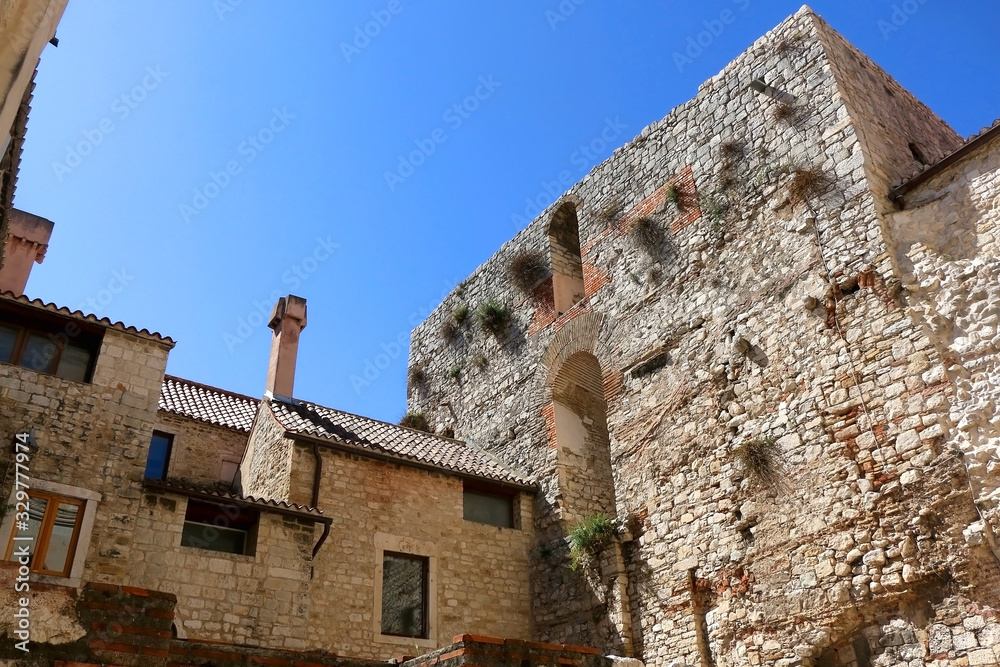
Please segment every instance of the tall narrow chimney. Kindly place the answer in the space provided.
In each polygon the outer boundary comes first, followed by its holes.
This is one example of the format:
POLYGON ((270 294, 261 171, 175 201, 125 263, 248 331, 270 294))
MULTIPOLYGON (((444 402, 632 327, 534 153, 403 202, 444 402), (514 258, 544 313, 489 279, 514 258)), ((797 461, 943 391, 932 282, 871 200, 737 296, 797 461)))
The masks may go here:
POLYGON ((3 263, 0 269, 0 291, 9 291, 19 296, 23 295, 33 264, 43 261, 54 223, 46 219, 14 208, 10 213, 8 233, 4 240, 3 263))
POLYGON ((268 367, 265 396, 289 401, 292 397, 299 336, 306 325, 306 299, 297 296, 290 295, 279 298, 273 309, 268 325, 273 331, 272 343, 268 367))

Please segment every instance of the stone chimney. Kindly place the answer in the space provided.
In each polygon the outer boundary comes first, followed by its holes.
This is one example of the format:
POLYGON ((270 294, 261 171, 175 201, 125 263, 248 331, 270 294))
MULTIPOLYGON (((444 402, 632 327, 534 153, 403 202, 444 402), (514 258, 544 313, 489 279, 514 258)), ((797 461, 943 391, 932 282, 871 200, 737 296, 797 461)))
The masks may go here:
POLYGON ((290 400, 292 396, 299 337, 306 324, 306 299, 297 296, 280 297, 272 311, 268 325, 273 331, 272 343, 268 367, 265 396, 282 400, 290 400))
POLYGON ((8 234, 4 242, 3 265, 0 269, 0 291, 9 291, 19 296, 23 295, 33 264, 42 262, 44 257, 54 224, 47 219, 13 208, 10 213, 8 234))

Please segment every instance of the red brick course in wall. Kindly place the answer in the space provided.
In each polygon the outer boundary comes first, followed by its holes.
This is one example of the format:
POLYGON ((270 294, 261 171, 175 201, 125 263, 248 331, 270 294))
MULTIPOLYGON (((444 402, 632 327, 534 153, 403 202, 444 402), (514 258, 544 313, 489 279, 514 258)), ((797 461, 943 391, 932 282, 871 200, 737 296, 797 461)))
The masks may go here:
POLYGON ((588 310, 589 298, 610 282, 609 276, 592 262, 587 262, 587 255, 596 246, 607 238, 627 233, 633 222, 661 211, 667 204, 667 194, 672 187, 676 188, 679 200, 678 213, 671 223, 670 229, 672 233, 677 233, 699 218, 701 214, 693 172, 688 165, 649 196, 639 202, 582 247, 582 251, 585 297, 559 318, 554 307, 553 283, 551 276, 534 289, 531 299, 535 307, 527 335, 534 335, 552 325, 557 330, 574 317, 588 310))
POLYGON ((454 638, 452 645, 420 657, 400 660, 402 667, 520 667, 525 664, 553 666, 562 665, 569 667, 609 667, 611 660, 603 656, 597 649, 580 646, 523 641, 476 635, 459 635, 454 638))

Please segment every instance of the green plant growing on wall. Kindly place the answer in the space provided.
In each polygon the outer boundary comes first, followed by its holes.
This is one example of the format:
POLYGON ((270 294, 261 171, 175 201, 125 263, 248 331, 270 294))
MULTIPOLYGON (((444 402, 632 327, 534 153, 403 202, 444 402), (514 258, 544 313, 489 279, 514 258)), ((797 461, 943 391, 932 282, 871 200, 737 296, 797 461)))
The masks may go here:
POLYGON ((473 363, 478 369, 482 370, 488 366, 488 359, 483 353, 478 353, 473 359, 473 363))
POLYGON ((482 304, 478 309, 476 313, 476 317, 481 328, 485 331, 497 336, 501 335, 506 328, 510 320, 510 312, 506 306, 496 301, 491 299, 482 304))
POLYGON ((547 259, 539 252, 531 252, 525 251, 519 253, 512 258, 508 266, 508 272, 511 280, 516 287, 525 294, 530 294, 537 285, 549 275, 549 267, 547 259))
POLYGON ((781 449, 774 437, 759 437, 744 442, 734 450, 734 456, 739 462, 746 476, 760 485, 772 488, 778 488, 782 485, 784 468, 780 459, 781 449))
POLYGON ((398 423, 401 426, 413 429, 430 433, 431 431, 429 424, 425 416, 420 412, 408 412, 400 420, 398 423))
POLYGON ((452 317, 455 323, 460 326, 467 321, 469 313, 469 307, 465 304, 461 304, 454 309, 452 313, 452 317))
POLYGON ((570 529, 568 536, 570 547, 570 568, 577 571, 601 550, 612 542, 617 534, 617 530, 613 520, 605 514, 599 513, 585 518, 570 529))
POLYGON ((670 184, 665 193, 665 198, 667 202, 675 206, 679 209, 681 208, 681 199, 679 190, 675 184, 670 184))
POLYGON ((453 364, 449 370, 448 375, 451 379, 456 380, 460 378, 462 371, 462 367, 458 364, 453 364))
POLYGON ((711 196, 705 195, 700 202, 703 215, 710 221, 713 231, 720 231, 726 210, 726 206, 711 196))

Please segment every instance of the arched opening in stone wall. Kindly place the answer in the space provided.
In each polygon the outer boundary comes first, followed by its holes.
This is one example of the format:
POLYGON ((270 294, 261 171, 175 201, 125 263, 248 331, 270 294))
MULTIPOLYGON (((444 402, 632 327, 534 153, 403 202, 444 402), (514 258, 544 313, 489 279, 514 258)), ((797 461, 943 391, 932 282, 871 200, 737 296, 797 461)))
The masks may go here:
POLYGON ((607 406, 604 394, 601 366, 596 357, 588 352, 577 352, 569 357, 559 369, 552 387, 553 412, 557 453, 557 468, 561 515, 565 520, 576 521, 600 513, 615 517, 616 508, 610 449, 610 439, 607 422, 607 406))
POLYGON ((558 208, 552 217, 549 228, 550 255, 553 274, 554 307, 559 316, 566 312, 575 304, 584 298, 585 293, 578 219, 575 204, 568 202, 558 208))

